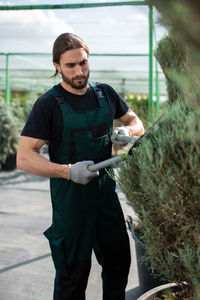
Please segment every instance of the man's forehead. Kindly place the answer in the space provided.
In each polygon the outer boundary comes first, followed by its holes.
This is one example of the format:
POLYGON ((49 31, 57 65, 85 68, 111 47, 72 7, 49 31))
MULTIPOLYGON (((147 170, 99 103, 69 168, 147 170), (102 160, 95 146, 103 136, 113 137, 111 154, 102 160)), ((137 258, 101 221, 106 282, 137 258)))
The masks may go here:
POLYGON ((82 48, 80 48, 76 49, 68 50, 61 55, 61 59, 66 60, 72 62, 76 62, 81 61, 88 58, 88 55, 86 51, 82 48))

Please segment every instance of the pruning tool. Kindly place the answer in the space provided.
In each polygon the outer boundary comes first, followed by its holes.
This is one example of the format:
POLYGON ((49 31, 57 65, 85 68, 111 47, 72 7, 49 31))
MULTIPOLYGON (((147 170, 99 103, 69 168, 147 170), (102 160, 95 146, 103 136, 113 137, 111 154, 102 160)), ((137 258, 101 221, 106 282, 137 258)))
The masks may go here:
POLYGON ((133 137, 125 136, 118 134, 117 139, 118 140, 122 140, 133 144, 127 153, 122 154, 112 157, 111 158, 95 164, 91 165, 88 166, 88 170, 92 172, 95 171, 108 167, 109 167, 124 160, 126 160, 129 155, 132 155, 132 150, 137 147, 138 147, 145 137, 147 137, 154 127, 161 119, 164 115, 161 115, 156 121, 152 123, 152 124, 144 134, 139 137, 133 137))

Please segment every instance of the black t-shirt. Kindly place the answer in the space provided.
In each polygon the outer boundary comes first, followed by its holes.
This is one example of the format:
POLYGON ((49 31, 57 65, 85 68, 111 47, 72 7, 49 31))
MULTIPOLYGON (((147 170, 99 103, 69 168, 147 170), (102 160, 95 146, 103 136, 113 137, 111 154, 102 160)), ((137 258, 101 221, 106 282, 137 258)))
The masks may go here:
MULTIPOLYGON (((62 120, 62 113, 59 106, 58 102, 54 96, 47 93, 42 96, 38 98, 34 105, 26 123, 22 131, 21 135, 45 140, 49 141, 50 151, 56 153, 62 139, 62 131, 63 127, 62 120)), ((67 91, 59 84, 53 87, 63 96, 65 101, 71 106, 74 111, 82 111, 90 109, 94 109, 98 107, 98 101, 94 90, 90 87, 84 95, 76 95, 71 93, 67 91)), ((128 111, 128 107, 125 103, 114 90, 113 88, 106 84, 102 84, 98 83, 96 87, 100 88, 107 101, 111 114, 111 119, 117 119, 124 115, 128 111)))

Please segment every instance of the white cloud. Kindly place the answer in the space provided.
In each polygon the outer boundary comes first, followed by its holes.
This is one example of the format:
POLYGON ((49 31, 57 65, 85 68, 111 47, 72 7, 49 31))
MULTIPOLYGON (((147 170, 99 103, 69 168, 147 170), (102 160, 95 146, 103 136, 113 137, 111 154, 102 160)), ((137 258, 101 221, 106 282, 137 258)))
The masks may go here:
POLYGON ((124 22, 123 21, 119 21, 114 18, 110 17, 108 18, 106 18, 101 20, 101 24, 108 29, 111 28, 120 27, 118 26, 123 26, 124 24, 124 22))
POLYGON ((17 11, 17 13, 14 11, 0 11, 0 26, 4 26, 4 30, 1 30, 1 37, 11 38, 15 37, 29 37, 46 38, 57 35, 61 32, 68 31, 73 32, 72 27, 65 23, 65 21, 57 18, 53 11, 49 11, 45 14, 41 9, 36 11, 17 11))
POLYGON ((50 46, 58 35, 64 32, 73 32, 73 28, 66 23, 65 20, 58 18, 53 11, 46 11, 40 10, 26 11, 21 10, 16 12, 17 11, 0 11, 0 29, 1 31, 0 40, 2 40, 1 44, 4 48, 4 51, 12 51, 8 49, 5 49, 6 45, 9 47, 9 44, 14 44, 18 46, 18 48, 25 43, 33 43, 37 43, 38 52, 41 45, 44 48, 50 46))
POLYGON ((141 22, 141 24, 148 24, 148 17, 146 13, 145 14, 139 13, 135 14, 137 13, 129 15, 127 19, 128 21, 141 22))
POLYGON ((103 19, 102 18, 101 23, 107 27, 113 27, 114 25, 114 28, 117 24, 117 21, 113 18, 105 18, 107 19, 103 19))

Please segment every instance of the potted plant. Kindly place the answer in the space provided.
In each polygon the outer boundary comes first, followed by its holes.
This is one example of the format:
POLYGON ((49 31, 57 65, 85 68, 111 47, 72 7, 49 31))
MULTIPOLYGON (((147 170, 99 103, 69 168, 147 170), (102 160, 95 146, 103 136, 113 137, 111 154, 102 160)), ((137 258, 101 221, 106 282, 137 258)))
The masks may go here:
MULTIPOLYGON (((183 94, 173 77, 174 75, 174 70, 177 70, 177 72, 182 72, 186 70, 185 61, 186 61, 185 56, 186 57, 185 49, 182 44, 168 36, 165 36, 159 43, 155 52, 156 57, 163 69, 164 73, 166 77, 167 88, 169 97, 169 103, 161 106, 162 111, 168 111, 170 106, 183 94)), ((160 276, 155 268, 151 269, 149 263, 144 261, 143 258, 145 255, 146 249, 146 245, 142 238, 141 230, 137 231, 140 227, 140 223, 135 224, 129 220, 129 225, 133 238, 135 242, 136 250, 137 261, 139 282, 142 292, 145 292, 157 286, 171 282, 163 278, 163 276, 160 276)))
POLYGON ((169 108, 168 114, 166 113, 165 118, 148 138, 120 168, 119 173, 119 179, 121 188, 140 220, 140 227, 142 236, 142 240, 145 245, 145 261, 151 266, 152 270, 157 270, 161 277, 170 282, 180 283, 185 282, 192 288, 192 283, 180 258, 180 253, 184 254, 187 246, 192 250, 196 258, 196 263, 198 263, 198 257, 195 253, 199 245, 200 212, 199 189, 199 175, 200 167, 198 163, 199 159, 199 148, 200 140, 196 143, 199 138, 193 139, 192 131, 197 134, 196 121, 196 112, 189 106, 178 101, 169 108))
POLYGON ((152 270, 150 265, 146 262, 143 259, 145 255, 146 249, 145 244, 142 240, 142 236, 140 230, 140 222, 137 221, 132 219, 129 215, 126 221, 128 225, 128 227, 130 231, 135 244, 136 254, 136 258, 138 274, 138 277, 140 289, 141 292, 144 293, 158 286, 168 283, 169 282, 161 278, 156 270, 152 270))
MULTIPOLYGON (((200 90, 199 86, 200 66, 199 56, 200 45, 197 52, 198 38, 192 34, 194 43, 187 47, 185 40, 181 41, 185 52, 181 68, 167 68, 168 84, 174 87, 173 101, 169 101, 165 108, 165 116, 148 137, 120 167, 118 178, 121 188, 138 217, 140 222, 141 237, 146 249, 144 260, 150 265, 152 270, 157 270, 161 277, 180 286, 185 292, 188 299, 192 299, 197 291, 197 283, 200 278, 199 273, 193 273, 197 277, 192 277, 186 261, 191 260, 196 269, 200 269, 199 249, 200 241, 199 237, 200 227, 200 183, 199 179, 200 171, 200 126, 199 122, 200 112, 199 100, 200 90)), ((176 19, 177 7, 182 5, 176 1, 154 1, 161 11, 165 7, 177 5, 174 14, 170 13, 170 27, 176 19)), ((188 18, 196 11, 189 4, 182 7, 188 10, 188 18)), ((177 19, 184 21, 178 14, 177 19)))
MULTIPOLYGON (((155 300, 163 299, 170 300, 174 299, 179 300, 177 299, 183 300, 181 299, 194 300, 199 300, 200 298, 200 274, 199 265, 195 265, 194 262, 194 256, 189 247, 184 255, 180 253, 180 256, 184 265, 185 265, 188 274, 194 287, 194 291, 189 289, 189 291, 187 285, 179 286, 175 283, 171 283, 159 286, 150 290, 139 297, 138 300, 155 300)), ((198 248, 198 257, 200 253, 200 248, 198 248)))
POLYGON ((0 152, 1 170, 6 171, 14 170, 16 167, 16 156, 19 138, 19 128, 17 119, 14 116, 11 110, 10 109, 6 109, 6 107, 5 103, 3 99, 0 99, 0 129, 1 127, 0 134, 0 152))

